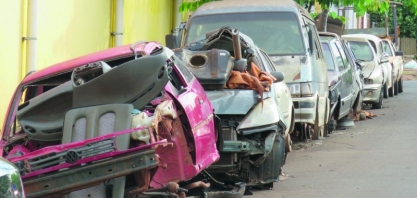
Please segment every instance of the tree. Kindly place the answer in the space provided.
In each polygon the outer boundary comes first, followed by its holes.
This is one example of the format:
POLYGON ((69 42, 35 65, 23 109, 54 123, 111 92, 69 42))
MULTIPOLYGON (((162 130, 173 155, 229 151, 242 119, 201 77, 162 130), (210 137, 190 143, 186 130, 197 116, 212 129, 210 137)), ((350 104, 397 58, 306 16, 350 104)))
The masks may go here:
MULTIPOLYGON (((414 22, 417 21, 417 15, 404 6, 397 6, 397 24, 400 28, 400 33, 399 37, 402 37, 413 38, 417 40, 417 23, 414 22)), ((385 27, 385 18, 386 14, 384 13, 371 12, 370 14, 372 22, 376 22, 376 27, 385 27)), ((388 19, 388 29, 391 30, 390 33, 391 34, 395 33, 392 31, 394 30, 393 25, 393 12, 389 12, 387 13, 388 19)), ((398 2, 402 2, 403 1, 399 0, 398 2)))

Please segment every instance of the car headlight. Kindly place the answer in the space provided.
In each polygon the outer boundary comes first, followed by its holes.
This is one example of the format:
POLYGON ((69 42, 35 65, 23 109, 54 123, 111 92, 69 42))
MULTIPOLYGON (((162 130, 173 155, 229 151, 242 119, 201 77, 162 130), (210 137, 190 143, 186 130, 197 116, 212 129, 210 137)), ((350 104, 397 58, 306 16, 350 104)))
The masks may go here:
POLYGON ((310 97, 313 95, 312 90, 312 86, 311 82, 300 82, 302 83, 293 84, 289 85, 289 89, 292 96, 293 97, 310 97))
POLYGON ((364 83, 367 84, 374 84, 372 79, 366 78, 364 78, 364 83))

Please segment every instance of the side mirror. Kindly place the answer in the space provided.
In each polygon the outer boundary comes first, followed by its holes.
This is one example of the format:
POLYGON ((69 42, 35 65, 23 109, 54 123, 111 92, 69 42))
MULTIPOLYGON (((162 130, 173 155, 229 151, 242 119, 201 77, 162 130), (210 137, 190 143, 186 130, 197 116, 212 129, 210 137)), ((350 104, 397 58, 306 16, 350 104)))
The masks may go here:
POLYGON ((389 62, 389 55, 388 54, 384 52, 381 56, 380 63, 384 63, 389 62))
POLYGON ((395 56, 403 56, 404 55, 403 51, 395 51, 395 56))
POLYGON ((284 74, 281 72, 277 71, 273 71, 269 73, 276 78, 276 82, 275 80, 274 83, 278 82, 282 82, 284 79, 284 74))
POLYGON ((360 68, 361 69, 366 65, 361 61, 356 60, 355 62, 356 66, 360 68))
POLYGON ((178 37, 176 33, 170 33, 172 34, 167 34, 165 37, 166 48, 167 47, 171 49, 179 48, 180 47, 179 45, 179 41, 178 37))

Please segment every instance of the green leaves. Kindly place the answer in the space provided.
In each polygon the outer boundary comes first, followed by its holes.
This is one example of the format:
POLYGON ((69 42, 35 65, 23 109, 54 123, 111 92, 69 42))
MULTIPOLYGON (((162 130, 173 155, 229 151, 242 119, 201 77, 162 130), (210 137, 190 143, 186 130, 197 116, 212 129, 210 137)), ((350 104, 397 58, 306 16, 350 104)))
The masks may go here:
POLYGON ((336 12, 332 11, 333 12, 329 12, 328 15, 329 16, 335 19, 338 19, 342 21, 344 25, 346 22, 346 18, 343 16, 339 16, 336 12))
MULTIPOLYGON (((403 1, 397 0, 403 3, 403 6, 396 5, 397 11, 397 24, 400 28, 400 37, 404 37, 417 39, 417 16, 416 12, 417 8, 415 8, 417 5, 417 0, 401 0, 403 1), (414 4, 409 4, 414 2, 414 4)), ((388 27, 390 31, 390 35, 394 33, 393 20, 393 13, 394 12, 390 11, 386 13, 382 13, 378 11, 374 12, 371 12, 371 21, 376 23, 376 27, 385 27, 385 16, 387 13, 388 21, 388 27)))
POLYGON ((179 10, 180 13, 187 12, 187 11, 192 12, 193 12, 199 7, 203 4, 206 3, 216 1, 221 1, 219 0, 194 0, 191 2, 184 2, 180 5, 179 10))

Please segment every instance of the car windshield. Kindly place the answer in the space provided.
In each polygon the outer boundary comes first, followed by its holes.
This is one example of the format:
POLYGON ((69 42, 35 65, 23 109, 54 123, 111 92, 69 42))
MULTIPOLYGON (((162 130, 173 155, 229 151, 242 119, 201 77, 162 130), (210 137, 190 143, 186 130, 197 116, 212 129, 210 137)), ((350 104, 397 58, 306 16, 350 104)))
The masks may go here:
POLYGON ((327 67, 328 72, 329 71, 333 71, 335 70, 335 66, 333 61, 331 52, 328 44, 326 43, 322 43, 322 46, 324 51, 325 59, 327 67))
POLYGON ((235 28, 252 39, 256 45, 265 51, 268 55, 305 54, 303 39, 298 21, 295 14, 286 12, 276 12, 272 13, 239 13, 199 16, 195 17, 190 21, 190 25, 185 40, 186 44, 197 41, 207 32, 218 29, 225 26, 235 28))
POLYGON ((384 41, 382 42, 383 44, 384 52, 386 52, 389 56, 393 56, 393 53, 388 42, 389 41, 384 41))
POLYGON ((365 42, 351 41, 348 42, 348 43, 350 47, 356 58, 357 59, 365 61, 372 61, 374 58, 372 51, 372 50, 369 44, 365 42))

